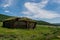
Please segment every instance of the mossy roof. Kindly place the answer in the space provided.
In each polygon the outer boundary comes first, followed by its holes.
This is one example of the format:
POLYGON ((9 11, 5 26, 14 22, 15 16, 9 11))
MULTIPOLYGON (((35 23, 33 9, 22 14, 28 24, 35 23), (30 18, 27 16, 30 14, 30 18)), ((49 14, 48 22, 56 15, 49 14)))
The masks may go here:
MULTIPOLYGON (((29 18, 19 18, 19 20, 25 21, 36 22, 36 21, 29 18)), ((17 18, 15 17, 11 18, 5 19, 5 21, 14 20, 17 18)))

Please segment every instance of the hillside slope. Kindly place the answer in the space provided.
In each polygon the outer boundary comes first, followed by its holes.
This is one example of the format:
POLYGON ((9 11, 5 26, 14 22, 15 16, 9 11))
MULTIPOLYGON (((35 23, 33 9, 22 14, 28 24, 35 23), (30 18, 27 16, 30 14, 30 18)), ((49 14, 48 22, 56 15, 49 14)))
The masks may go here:
MULTIPOLYGON (((8 15, 0 14, 0 22, 4 21, 6 19, 12 18, 12 17, 15 18, 14 16, 8 16, 8 15)), ((53 25, 45 21, 42 21, 42 20, 33 20, 37 22, 37 24, 39 24, 39 25, 53 25)), ((22 19, 27 19, 27 20, 31 18, 22 17, 22 19)), ((18 17, 21 18, 21 17, 18 17)), ((16 17, 17 18, 17 17, 16 17)), ((31 20, 32 20, 32 19, 31 20)))
POLYGON ((6 15, 0 14, 0 22, 5 20, 6 19, 11 17, 6 15))
MULTIPOLYGON (((0 14, 0 22, 4 21, 6 19, 12 18, 12 16, 11 16, 0 14)), ((33 20, 37 22, 37 24, 42 25, 50 25, 50 23, 40 20, 33 20)), ((21 17, 23 18, 21 19, 27 19, 27 20, 31 18, 21 17)), ((20 16, 19 18, 21 18, 20 16)), ((14 16, 13 17, 14 19, 14 16)), ((32 20, 33 19, 31 19, 31 20, 32 20)))
POLYGON ((50 23, 43 21, 39 20, 41 21, 37 20, 37 24, 42 25, 52 25, 50 23))

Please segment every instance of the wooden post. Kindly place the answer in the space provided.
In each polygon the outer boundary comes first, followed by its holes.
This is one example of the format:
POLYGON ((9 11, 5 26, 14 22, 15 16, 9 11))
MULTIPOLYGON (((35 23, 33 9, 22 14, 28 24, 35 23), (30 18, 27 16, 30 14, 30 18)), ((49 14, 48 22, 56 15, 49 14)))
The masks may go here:
POLYGON ((34 25, 33 30, 36 26, 36 23, 34 23, 34 25))

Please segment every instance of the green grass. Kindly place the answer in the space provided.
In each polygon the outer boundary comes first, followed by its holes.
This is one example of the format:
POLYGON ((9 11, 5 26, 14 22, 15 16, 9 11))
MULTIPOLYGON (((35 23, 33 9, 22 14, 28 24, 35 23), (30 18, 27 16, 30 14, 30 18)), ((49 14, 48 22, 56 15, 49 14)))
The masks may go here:
POLYGON ((13 29, 3 28, 2 26, 2 22, 0 22, 0 40, 60 40, 60 38, 56 36, 59 36, 60 34, 60 28, 53 28, 54 26, 41 25, 37 25, 35 29, 34 30, 32 29, 27 30, 29 29, 13 29), (57 30, 57 31, 56 32, 56 30, 57 30), (55 32, 57 33, 54 33, 55 32))

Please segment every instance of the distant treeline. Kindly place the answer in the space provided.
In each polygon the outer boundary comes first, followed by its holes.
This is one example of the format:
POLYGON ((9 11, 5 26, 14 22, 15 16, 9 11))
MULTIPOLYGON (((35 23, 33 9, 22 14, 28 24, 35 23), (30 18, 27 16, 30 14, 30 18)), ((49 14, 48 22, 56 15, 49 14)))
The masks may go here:
POLYGON ((51 23, 43 21, 39 21, 38 19, 37 24, 40 25, 47 25, 56 26, 60 26, 60 23, 51 23))

